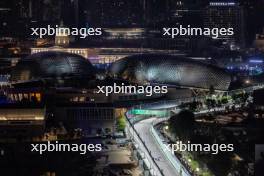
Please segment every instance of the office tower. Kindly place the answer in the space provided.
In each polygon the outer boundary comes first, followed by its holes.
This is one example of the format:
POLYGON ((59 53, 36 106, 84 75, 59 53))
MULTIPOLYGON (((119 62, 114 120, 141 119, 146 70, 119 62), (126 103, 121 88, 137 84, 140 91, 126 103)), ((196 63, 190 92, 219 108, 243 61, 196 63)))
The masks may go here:
POLYGON ((144 9, 142 2, 139 0, 129 1, 131 0, 97 0, 90 2, 91 1, 86 1, 82 4, 85 4, 83 8, 85 17, 84 18, 89 21, 85 21, 90 25, 95 25, 103 27, 117 27, 138 26, 143 20, 143 7, 144 9))
POLYGON ((210 2, 208 6, 205 8, 204 17, 204 27, 211 28, 233 28, 234 32, 234 35, 230 36, 219 36, 218 39, 223 39, 227 41, 228 42, 237 44, 240 46, 244 46, 245 42, 245 38, 244 36, 245 34, 244 29, 245 31, 244 20, 244 11, 242 7, 237 3, 233 2, 222 2, 216 1, 218 2, 210 2))
POLYGON ((191 0, 178 0, 174 1, 172 0, 168 2, 169 6, 169 20, 174 24, 187 26, 188 25, 196 26, 197 27, 202 25, 202 10, 200 10, 199 5, 199 3, 190 1, 191 0))
POLYGON ((256 22, 256 19, 263 19, 264 17, 264 12, 263 14, 264 8, 264 1, 262 0, 241 0, 240 5, 243 6, 243 7, 245 11, 246 33, 245 38, 246 36, 246 44, 249 46, 251 46, 257 34, 264 32, 262 30, 264 26, 264 21, 262 20, 257 20, 256 22))

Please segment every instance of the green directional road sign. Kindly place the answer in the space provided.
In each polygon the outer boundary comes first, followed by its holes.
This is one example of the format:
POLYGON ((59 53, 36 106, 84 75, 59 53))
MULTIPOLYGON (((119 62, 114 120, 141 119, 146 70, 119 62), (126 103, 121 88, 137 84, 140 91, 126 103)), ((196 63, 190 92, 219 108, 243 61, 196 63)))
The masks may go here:
POLYGON ((167 110, 156 110, 140 109, 132 109, 130 112, 130 114, 135 115, 154 115, 162 117, 168 116, 169 115, 167 110))

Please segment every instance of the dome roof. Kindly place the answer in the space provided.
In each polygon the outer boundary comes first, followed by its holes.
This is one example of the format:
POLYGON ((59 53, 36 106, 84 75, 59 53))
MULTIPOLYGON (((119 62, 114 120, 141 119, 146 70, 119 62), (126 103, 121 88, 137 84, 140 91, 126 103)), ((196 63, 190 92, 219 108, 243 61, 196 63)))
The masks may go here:
POLYGON ((28 81, 48 78, 69 77, 88 77, 94 75, 94 69, 91 63, 86 59, 81 56, 73 54, 62 52, 50 52, 42 52, 31 55, 19 61, 12 72, 11 77, 12 82, 28 81))
POLYGON ((110 73, 116 77, 131 80, 137 82, 145 82, 163 84, 167 84, 184 87, 190 87, 197 88, 208 89, 212 86, 217 90, 228 90, 231 80, 231 78, 224 70, 209 64, 204 63, 183 57, 166 55, 157 55, 147 54, 145 55, 136 55, 127 57, 116 62, 112 65, 110 69, 110 73))

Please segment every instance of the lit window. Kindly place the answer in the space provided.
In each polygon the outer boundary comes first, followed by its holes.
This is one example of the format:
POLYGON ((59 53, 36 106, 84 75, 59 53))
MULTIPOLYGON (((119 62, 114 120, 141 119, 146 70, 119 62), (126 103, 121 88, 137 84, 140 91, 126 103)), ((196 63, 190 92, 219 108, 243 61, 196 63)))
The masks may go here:
POLYGON ((41 94, 40 93, 36 93, 35 96, 38 102, 42 101, 41 100, 41 94))

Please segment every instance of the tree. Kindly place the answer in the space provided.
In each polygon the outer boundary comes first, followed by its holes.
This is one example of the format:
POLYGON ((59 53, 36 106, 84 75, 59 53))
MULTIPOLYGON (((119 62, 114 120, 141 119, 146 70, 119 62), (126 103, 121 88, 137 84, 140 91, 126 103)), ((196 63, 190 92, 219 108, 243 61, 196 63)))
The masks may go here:
POLYGON ((233 93, 232 98, 235 102, 239 103, 240 102, 245 103, 249 97, 249 94, 246 92, 239 92, 241 93, 234 94, 233 93))
POLYGON ((210 109, 210 108, 214 108, 216 105, 216 100, 209 98, 207 98, 205 104, 206 102, 206 106, 210 109))
POLYGON ((223 96, 221 100, 222 105, 223 104, 227 104, 228 102, 228 97, 224 96, 223 96))
POLYGON ((211 169, 216 176, 219 176, 228 175, 233 165, 233 163, 231 159, 232 157, 232 152, 220 152, 216 155, 212 155, 214 156, 208 161, 208 167, 211 168, 211 169))
POLYGON ((125 127, 126 127, 126 123, 125 116, 124 115, 120 115, 122 116, 118 117, 117 122, 117 127, 118 131, 124 131, 125 127))
POLYGON ((246 91, 243 95, 242 100, 244 104, 248 99, 249 97, 249 95, 246 91))
POLYGON ((172 132, 176 134, 181 140, 186 141, 190 140, 193 134, 194 134, 195 126, 195 121, 193 112, 192 112, 188 110, 182 110, 179 114, 172 116, 169 121, 169 125, 172 132))

